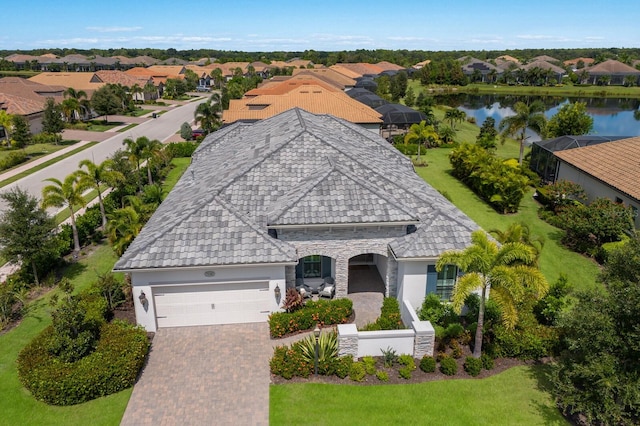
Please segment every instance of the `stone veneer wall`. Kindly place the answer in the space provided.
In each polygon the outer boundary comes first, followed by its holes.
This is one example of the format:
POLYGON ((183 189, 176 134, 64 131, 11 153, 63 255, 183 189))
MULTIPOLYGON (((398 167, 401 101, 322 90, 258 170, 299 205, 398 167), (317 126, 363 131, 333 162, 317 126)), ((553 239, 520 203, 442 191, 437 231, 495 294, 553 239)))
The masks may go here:
POLYGON ((348 273, 349 259, 360 254, 373 253, 387 257, 388 266, 386 276, 381 278, 385 281, 386 295, 393 294, 397 291, 397 263, 392 257, 388 249, 388 245, 391 240, 406 234, 405 226, 396 226, 357 227, 339 228, 309 228, 302 230, 282 229, 278 231, 278 238, 294 245, 297 248, 299 259, 310 255, 321 255, 334 258, 335 264, 336 297, 346 297, 348 293, 348 273))

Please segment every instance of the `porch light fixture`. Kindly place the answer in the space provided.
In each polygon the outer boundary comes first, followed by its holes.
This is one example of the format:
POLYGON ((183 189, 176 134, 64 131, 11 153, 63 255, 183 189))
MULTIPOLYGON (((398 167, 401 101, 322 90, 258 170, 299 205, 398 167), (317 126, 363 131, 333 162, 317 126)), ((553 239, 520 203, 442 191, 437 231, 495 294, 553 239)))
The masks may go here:
POLYGON ((278 283, 274 289, 274 293, 276 300, 280 301, 281 293, 278 283))
POLYGON ((140 303, 144 306, 146 306, 148 302, 148 298, 147 300, 146 295, 143 290, 141 292, 139 296, 140 303))
POLYGON ((314 373, 316 377, 318 374, 318 369, 319 347, 319 340, 320 332, 321 332, 317 324, 316 325, 316 326, 314 330, 313 329, 313 334, 315 338, 315 348, 314 369, 314 373))

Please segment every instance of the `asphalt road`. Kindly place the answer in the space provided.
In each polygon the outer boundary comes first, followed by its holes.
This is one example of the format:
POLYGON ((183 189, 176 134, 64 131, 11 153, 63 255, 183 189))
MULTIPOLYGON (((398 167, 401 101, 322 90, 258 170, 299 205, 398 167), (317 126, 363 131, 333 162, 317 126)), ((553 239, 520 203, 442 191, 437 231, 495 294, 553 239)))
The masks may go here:
MULTIPOLYGON (((142 136, 163 141, 167 139, 177 132, 183 122, 191 122, 198 104, 205 101, 206 97, 201 100, 194 101, 187 104, 170 110, 156 118, 148 121, 97 144, 87 149, 17 181, 0 189, 0 193, 6 192, 17 186, 41 200, 42 195, 42 188, 48 184, 44 179, 51 178, 56 178, 62 181, 69 174, 78 169, 78 165, 81 160, 88 159, 98 164, 108 158, 116 151, 123 148, 123 140, 127 138, 135 139, 142 136)), ((6 203, 0 199, 0 214, 6 209, 6 203)))

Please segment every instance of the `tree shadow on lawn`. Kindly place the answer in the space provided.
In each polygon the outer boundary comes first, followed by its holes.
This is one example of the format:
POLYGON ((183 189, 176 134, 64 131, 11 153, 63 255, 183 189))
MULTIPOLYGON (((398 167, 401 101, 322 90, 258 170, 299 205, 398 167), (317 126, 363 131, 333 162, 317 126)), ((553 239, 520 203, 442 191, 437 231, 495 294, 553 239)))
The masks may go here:
POLYGON ((83 263, 77 261, 73 261, 75 262, 70 263, 61 271, 61 275, 71 280, 77 277, 83 273, 87 270, 87 265, 83 263))
MULTIPOLYGON (((537 390, 538 390, 551 396, 553 402, 555 399, 553 392, 554 387, 551 378, 553 371, 553 365, 540 363, 527 368, 527 374, 535 381, 537 390)), ((537 401, 532 401, 531 406, 536 410, 545 421, 545 424, 558 424, 558 419, 564 416, 555 405, 555 401, 553 406, 537 401)))

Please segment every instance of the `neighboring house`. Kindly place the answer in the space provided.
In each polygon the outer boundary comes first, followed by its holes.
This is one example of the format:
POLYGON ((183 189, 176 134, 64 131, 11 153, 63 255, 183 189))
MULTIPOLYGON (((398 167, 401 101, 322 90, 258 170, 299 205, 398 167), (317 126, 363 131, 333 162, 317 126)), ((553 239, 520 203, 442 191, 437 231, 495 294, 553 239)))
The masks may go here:
MULTIPOLYGON (((52 86, 44 85, 25 79, 17 77, 5 77, 0 80, 0 109, 5 110, 8 114, 17 115, 21 115, 28 121, 31 133, 36 134, 42 132, 42 122, 44 106, 47 98, 51 97, 58 103, 62 101, 65 88, 61 86, 52 86)), ((5 138, 6 134, 3 133, 0 138, 5 138)))
POLYGON ((572 67, 570 68, 574 71, 575 71, 579 69, 578 67, 579 63, 582 63, 582 68, 584 68, 592 65, 595 61, 593 58, 581 57, 577 58, 576 58, 569 60, 567 60, 562 63, 566 66, 572 67))
POLYGON ((502 74, 503 70, 488 62, 477 59, 469 56, 466 56, 458 59, 461 64, 462 71, 467 76, 471 78, 479 76, 479 82, 489 82, 495 79, 498 75, 502 74))
POLYGON ((580 185, 585 191, 589 202, 597 198, 605 197, 631 207, 635 214, 635 227, 640 229, 640 219, 637 212, 640 207, 640 146, 640 137, 636 137, 620 139, 610 138, 610 141, 598 141, 594 136, 595 143, 584 143, 579 147, 554 152, 556 159, 555 181, 562 180, 570 181, 580 185))
POLYGON ((537 69, 544 71, 548 73, 550 78, 553 78, 558 83, 562 82, 562 79, 566 72, 564 69, 545 60, 537 59, 524 65, 521 68, 528 72, 532 70, 537 69))
POLYGON ((293 69, 293 77, 304 76, 313 76, 334 85, 342 90, 347 90, 354 87, 356 83, 356 80, 330 68, 321 68, 317 69, 293 69))
POLYGON ((599 80, 605 77, 609 79, 607 84, 614 85, 622 85, 626 83, 626 79, 630 78, 633 85, 637 85, 640 81, 640 70, 625 64, 616 60, 611 59, 595 65, 594 65, 586 70, 589 75, 589 79, 592 84, 597 84, 599 80))
POLYGON ((290 88, 285 85, 284 89, 291 89, 282 93, 262 95, 230 101, 228 109, 223 111, 222 121, 225 126, 237 121, 252 122, 269 118, 296 107, 317 114, 330 114, 361 126, 375 133, 379 133, 383 121, 380 114, 373 109, 351 98, 343 92, 335 89, 328 89, 319 85, 308 84, 310 85, 300 85, 290 88))
POLYGON ((558 160, 555 153, 566 150, 600 144, 622 139, 629 138, 624 136, 616 136, 612 137, 588 135, 575 136, 571 135, 568 135, 550 139, 532 142, 531 157, 529 164, 530 169, 538 174, 544 182, 553 183, 557 181, 558 164, 558 160))
POLYGON ((62 86, 66 88, 72 88, 78 91, 84 91, 87 95, 89 99, 94 91, 104 86, 106 83, 96 78, 94 72, 44 72, 29 78, 28 80, 45 85, 62 86))
POLYGON ((198 147, 186 172, 115 266, 114 271, 130 273, 138 323, 150 331, 163 327, 266 321, 270 313, 281 309, 286 291, 302 281, 310 282, 328 277, 335 278, 337 298, 350 294, 350 276, 365 268, 380 278, 380 293, 420 306, 426 294, 432 292, 449 299, 457 276, 456 269, 446 268, 440 273, 435 272, 435 264, 442 251, 463 249, 470 244, 470 234, 479 227, 416 174, 410 160, 378 136, 351 123, 328 115, 314 115, 300 109, 293 109, 254 124, 236 123, 209 135, 198 147))
POLYGON ((431 60, 428 59, 417 63, 414 65, 413 66, 414 69, 418 70, 423 68, 431 63, 431 60))

